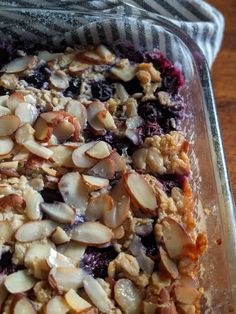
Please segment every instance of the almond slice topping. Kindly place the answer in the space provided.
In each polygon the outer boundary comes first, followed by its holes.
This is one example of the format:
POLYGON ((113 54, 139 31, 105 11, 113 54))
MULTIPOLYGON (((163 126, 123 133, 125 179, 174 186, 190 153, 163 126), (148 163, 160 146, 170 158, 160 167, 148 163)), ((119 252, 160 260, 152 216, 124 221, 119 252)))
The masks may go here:
POLYGON ((33 189, 33 188, 30 187, 23 191, 23 196, 26 203, 26 207, 25 212, 27 216, 30 220, 37 220, 41 218, 42 217, 40 208, 39 204, 43 202, 44 201, 40 193, 33 189))
POLYGON ((102 224, 98 222, 85 222, 85 223, 78 225, 74 230, 72 236, 72 240, 82 243, 92 245, 99 245, 104 244, 110 242, 113 236, 112 231, 108 228, 102 224))
POLYGON ((60 202, 55 202, 53 203, 41 203, 40 206, 43 211, 49 216, 49 218, 57 222, 62 223, 72 223, 74 219, 76 214, 75 210, 68 205, 64 203, 60 202))
POLYGON ((67 121, 63 121, 61 122, 55 126, 53 132, 54 134, 57 138, 59 142, 59 143, 63 143, 73 135, 75 131, 75 128, 73 124, 67 121))
POLYGON ((46 122, 51 124, 53 125, 57 125, 58 123, 63 121, 64 119, 68 114, 64 111, 51 111, 47 112, 41 113, 40 117, 46 121, 46 122))
POLYGON ((64 297, 69 307, 74 311, 76 311, 76 313, 80 313, 83 311, 88 309, 92 307, 92 305, 78 295, 75 290, 71 289, 66 293, 64 297))
POLYGON ((112 67, 110 71, 114 76, 121 80, 125 82, 131 81, 135 76, 136 74, 136 66, 128 65, 130 66, 128 66, 121 68, 116 67, 112 67))
POLYGON ((28 123, 31 125, 35 122, 38 116, 38 111, 35 106, 29 103, 24 102, 19 104, 18 104, 15 110, 15 115, 20 119, 21 123, 21 125, 28 123))
POLYGON ((123 180, 120 180, 118 184, 112 189, 111 194, 112 199, 113 198, 114 202, 114 206, 109 210, 105 210, 104 208, 103 221, 104 221, 105 225, 113 229, 118 227, 119 226, 126 220, 129 214, 130 202, 130 198, 127 194, 124 188, 123 180))
POLYGON ((44 280, 46 279, 50 270, 50 268, 47 263, 46 260, 47 258, 50 254, 51 247, 52 247, 50 243, 33 243, 25 253, 24 264, 28 269, 30 269, 33 274, 35 278, 39 279, 44 280))
POLYGON ((10 222, 8 221, 0 221, 0 241, 4 240, 2 241, 6 242, 4 241, 9 241, 11 238, 13 233, 13 229, 10 222))
POLYGON ((87 173, 95 176, 97 176, 108 179, 113 179, 115 174, 115 164, 114 160, 110 157, 108 157, 106 158, 101 160, 93 167, 87 173))
POLYGON ((167 217, 163 219, 162 224, 163 240, 168 254, 171 258, 178 259, 182 257, 186 254, 186 248, 195 250, 195 246, 191 238, 180 224, 172 218, 167 217))
POLYGON ((0 198, 0 210, 3 209, 4 209, 9 206, 11 207, 22 206, 24 203, 24 201, 22 197, 17 194, 9 194, 0 198))
POLYGON ((73 172, 63 175, 58 185, 60 192, 64 200, 68 205, 76 208, 79 209, 79 210, 82 215, 85 211, 87 206, 88 198, 88 191, 85 186, 85 185, 81 176, 78 172, 73 172))
POLYGON ((114 205, 114 203, 113 199, 110 195, 106 194, 99 194, 98 196, 90 198, 87 209, 85 215, 88 220, 92 220, 92 221, 96 220, 100 220, 105 212, 110 212, 112 209, 114 205))
POLYGON ((112 304, 107 295, 105 291, 97 281, 96 279, 95 279, 91 276, 86 276, 84 280, 83 279, 83 283, 85 291, 95 306, 103 313, 108 313, 111 311, 112 305, 112 304))
POLYGON ((0 137, 0 156, 3 156, 8 154, 13 150, 14 144, 13 140, 8 136, 2 136, 4 137, 0 137))
POLYGON ((24 146, 31 152, 36 155, 45 159, 49 159, 53 154, 53 152, 49 149, 45 147, 33 140, 26 140, 28 141, 24 142, 24 146))
POLYGON ((104 103, 103 103, 99 101, 93 101, 87 108, 87 114, 88 122, 91 127, 96 134, 99 135, 104 135, 106 131, 104 127, 103 123, 101 123, 97 116, 98 112, 102 111, 106 109, 104 103))
POLYGON ((50 300, 47 304, 43 313, 48 314, 66 314, 69 312, 70 308, 67 304, 63 297, 61 296, 56 296, 51 299, 50 300))
POLYGON ((51 157, 51 159, 55 162, 55 166, 57 166, 61 167, 61 166, 70 168, 74 168, 74 164, 72 160, 72 158, 73 148, 69 146, 63 145, 59 145, 55 146, 50 146, 50 150, 54 153, 53 154, 51 157))
POLYGON ((87 246, 79 244, 78 242, 74 241, 70 241, 66 246, 66 248, 63 254, 77 263, 80 261, 84 254, 87 247, 87 246))
POLYGON ((162 264, 164 267, 164 268, 173 279, 175 279, 177 278, 179 274, 178 269, 175 263, 169 257, 165 251, 161 246, 159 250, 160 252, 160 257, 162 264))
POLYGON ((181 303, 186 304, 194 305, 196 302, 200 297, 200 292, 194 288, 190 287, 178 286, 174 289, 176 300, 181 303))
POLYGON ((15 298, 12 305, 12 314, 37 314, 37 312, 34 307, 32 303, 31 303, 29 299, 22 294, 23 295, 15 295, 15 298))
POLYGON ((25 70, 30 66, 30 68, 35 59, 35 57, 31 56, 23 56, 25 57, 21 57, 14 59, 9 63, 3 67, 0 71, 0 72, 11 73, 17 73, 21 72, 25 70))
POLYGON ((25 292, 29 290, 34 286, 37 281, 35 278, 27 273, 27 270, 21 270, 7 276, 4 283, 8 291, 13 294, 18 293, 25 292))
POLYGON ((55 268, 56 267, 52 268, 49 274, 48 280, 50 285, 53 287, 51 288, 58 290, 59 293, 68 291, 72 289, 76 290, 82 287, 83 281, 84 278, 86 274, 85 273, 82 269, 73 267, 59 267, 55 268))
POLYGON ((13 92, 15 93, 12 93, 9 97, 7 101, 7 107, 12 111, 10 112, 14 112, 18 105, 19 104, 25 102, 25 100, 24 95, 18 92, 13 92))
POLYGON ((50 268, 57 267, 55 268, 62 267, 74 267, 75 265, 74 261, 53 249, 51 247, 49 256, 47 258, 47 263, 50 268))
POLYGON ((70 237, 67 234, 61 227, 57 227, 53 233, 51 238, 53 242, 57 245, 63 244, 68 242, 70 241, 70 237))
POLYGON ((98 160, 104 159, 109 156, 110 156, 111 152, 109 148, 107 143, 103 141, 100 141, 96 143, 90 148, 85 152, 86 155, 93 159, 98 160))
POLYGON ((116 130, 117 128, 113 118, 109 111, 106 109, 103 110, 97 113, 97 116, 99 120, 104 126, 106 129, 111 130, 116 130))
POLYGON ((39 117, 34 125, 35 133, 35 137, 38 141, 47 142, 50 138, 52 134, 53 130, 53 128, 49 126, 43 118, 39 117))
POLYGON ((52 221, 48 220, 41 220, 43 221, 28 222, 21 226, 16 232, 15 237, 17 241, 22 242, 29 242, 33 241, 40 240, 51 235, 54 230, 56 226, 52 221))
POLYGON ((35 131, 29 123, 25 124, 19 128, 17 130, 15 134, 15 139, 18 144, 23 145, 24 145, 25 142, 29 140, 34 140, 34 136, 35 131))
POLYGON ((66 106, 66 111, 71 115, 76 117, 80 124, 82 129, 83 129, 87 121, 87 111, 84 105, 80 104, 82 103, 77 100, 73 100, 73 99, 69 101, 66 106))
POLYGON ((89 190, 98 190, 103 188, 109 185, 109 180, 106 179, 93 176, 87 175, 82 174, 82 177, 86 186, 87 186, 89 190))
POLYGON ((90 142, 85 144, 80 145, 77 149, 75 149, 72 155, 72 159, 76 167, 81 168, 89 168, 95 165, 97 161, 89 157, 84 153, 93 146, 97 142, 90 142))
POLYGON ((116 301, 124 312, 126 312, 130 314, 135 314, 140 313, 141 304, 142 300, 142 291, 136 287, 132 281, 128 279, 119 279, 116 283, 114 289, 114 296, 116 301))
POLYGON ((124 177, 125 187, 131 198, 131 199, 135 205, 136 206, 140 207, 145 210, 149 211, 151 213, 156 214, 157 204, 156 198, 153 190, 149 184, 147 182, 142 175, 140 175, 137 173, 133 172, 133 173, 126 174, 124 177))
POLYGON ((64 90, 69 87, 69 84, 67 75, 62 71, 58 70, 59 71, 52 72, 50 77, 49 80, 54 88, 61 90, 64 90))
POLYGON ((20 118, 15 115, 5 115, 0 117, 0 137, 7 136, 11 135, 13 133, 17 130, 20 125, 20 118))

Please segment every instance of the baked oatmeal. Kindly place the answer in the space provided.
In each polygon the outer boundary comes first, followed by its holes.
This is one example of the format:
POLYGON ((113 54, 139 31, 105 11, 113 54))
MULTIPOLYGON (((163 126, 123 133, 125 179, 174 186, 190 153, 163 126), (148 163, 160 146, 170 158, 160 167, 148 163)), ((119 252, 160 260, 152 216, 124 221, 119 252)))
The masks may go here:
POLYGON ((17 49, 1 45, 0 108, 0 257, 0 302, 1 314, 34 314, 38 313, 51 314, 77 313, 84 314, 106 313, 149 314, 199 313, 199 301, 203 292, 198 283, 199 258, 207 248, 206 235, 196 232, 195 206, 190 183, 191 170, 188 155, 189 145, 181 126, 185 116, 186 105, 179 91, 184 82, 181 70, 169 62, 158 49, 148 53, 117 41, 111 49, 101 45, 84 49, 68 47, 62 51, 17 49))

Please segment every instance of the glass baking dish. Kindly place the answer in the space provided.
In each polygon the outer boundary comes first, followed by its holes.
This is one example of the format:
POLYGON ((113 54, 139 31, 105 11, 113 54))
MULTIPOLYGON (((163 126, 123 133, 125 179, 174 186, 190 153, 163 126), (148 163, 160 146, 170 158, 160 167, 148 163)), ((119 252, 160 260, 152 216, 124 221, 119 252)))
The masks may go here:
POLYGON ((116 13, 112 13, 119 1, 104 1, 101 10, 65 9, 65 1, 59 9, 49 6, 43 8, 23 7, 0 7, 0 38, 11 38, 43 43, 50 48, 77 44, 82 45, 104 43, 109 46, 117 39, 127 39, 137 46, 141 46, 151 50, 157 47, 175 64, 182 67, 186 82, 181 92, 188 105, 184 129, 191 144, 190 155, 192 170, 192 185, 196 200, 196 213, 198 222, 198 229, 207 231, 209 242, 209 248, 207 253, 203 258, 200 272, 201 284, 204 288, 206 298, 202 300, 201 313, 213 313, 217 314, 232 313, 236 306, 236 249, 236 224, 234 208, 224 155, 221 137, 210 76, 207 63, 201 51, 188 35, 183 32, 176 26, 160 16, 152 14, 147 15, 145 11, 133 10, 132 17, 128 16, 120 6, 116 13))

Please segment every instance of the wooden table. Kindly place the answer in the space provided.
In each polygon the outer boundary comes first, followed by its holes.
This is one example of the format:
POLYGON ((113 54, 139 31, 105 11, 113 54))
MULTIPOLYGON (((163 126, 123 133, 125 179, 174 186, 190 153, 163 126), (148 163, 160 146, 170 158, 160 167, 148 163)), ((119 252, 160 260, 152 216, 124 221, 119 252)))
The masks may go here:
POLYGON ((213 66, 212 72, 214 89, 217 104, 217 108, 221 127, 226 158, 231 180, 234 196, 236 202, 236 0, 228 0, 224 1, 220 0, 208 0, 209 3, 213 5, 222 12, 225 18, 225 22, 226 24, 223 44, 220 52, 213 66))

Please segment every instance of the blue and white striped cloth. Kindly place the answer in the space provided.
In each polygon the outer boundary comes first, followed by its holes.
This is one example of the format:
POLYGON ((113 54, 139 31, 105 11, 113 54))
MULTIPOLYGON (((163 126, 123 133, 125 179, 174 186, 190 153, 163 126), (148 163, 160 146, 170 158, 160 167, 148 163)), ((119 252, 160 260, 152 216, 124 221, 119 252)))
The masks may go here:
POLYGON ((18 6, 31 7, 50 8, 73 9, 77 10, 86 9, 90 9, 105 10, 112 13, 125 13, 126 16, 132 17, 133 14, 137 13, 139 9, 145 10, 147 16, 149 15, 153 17, 153 14, 158 14, 163 16, 181 28, 192 37, 202 50, 210 66, 211 66, 220 48, 222 40, 224 28, 224 19, 221 13, 204 1, 200 0, 90 0, 86 1, 76 0, 41 0, 37 1, 31 0, 17 0, 19 1, 2 0, 0 4, 2 6, 18 6))

